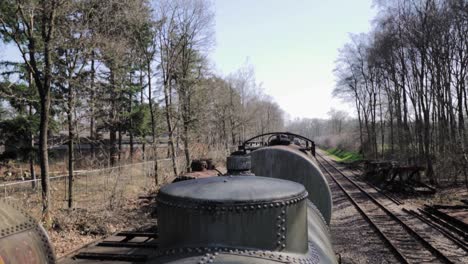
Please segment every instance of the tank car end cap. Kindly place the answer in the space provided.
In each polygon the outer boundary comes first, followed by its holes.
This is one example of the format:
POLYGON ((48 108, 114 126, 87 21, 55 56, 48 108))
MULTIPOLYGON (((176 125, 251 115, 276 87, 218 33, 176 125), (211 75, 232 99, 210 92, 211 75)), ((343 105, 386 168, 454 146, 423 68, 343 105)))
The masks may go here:
POLYGON ((303 185, 291 181, 264 177, 238 176, 221 176, 174 183, 165 186, 160 190, 159 197, 161 199, 167 198, 180 199, 203 202, 208 201, 211 203, 224 203, 267 202, 288 199, 308 195, 303 185))

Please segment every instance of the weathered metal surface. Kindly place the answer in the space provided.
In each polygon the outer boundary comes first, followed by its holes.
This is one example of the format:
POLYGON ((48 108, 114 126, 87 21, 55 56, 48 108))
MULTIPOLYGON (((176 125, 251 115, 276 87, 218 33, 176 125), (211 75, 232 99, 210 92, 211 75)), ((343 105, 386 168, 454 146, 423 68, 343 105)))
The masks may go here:
POLYGON ((247 152, 248 151, 253 151, 259 148, 263 147, 267 145, 271 146, 278 145, 297 145, 301 147, 304 151, 309 151, 315 157, 315 143, 310 139, 300 135, 288 132, 270 132, 255 136, 243 142, 243 144, 239 146, 239 151, 247 152), (267 139, 265 142, 265 137, 267 139))
POLYGON ((173 182, 176 182, 188 180, 203 178, 218 176, 219 174, 219 172, 215 170, 205 170, 203 171, 197 171, 193 172, 185 173, 175 178, 173 182))
POLYGON ((208 166, 206 160, 192 160, 191 165, 191 171, 201 171, 206 170, 208 166))
POLYGON ((159 241, 160 249, 152 263, 308 263, 337 263, 330 241, 327 224, 316 207, 306 199, 308 193, 301 184, 279 179, 260 177, 225 176, 175 183, 162 188, 158 196, 159 228, 160 232, 159 241))
POLYGON ((197 160, 192 160, 191 165, 191 170, 192 172, 199 171, 210 170, 214 170, 215 168, 215 166, 212 159, 195 159, 197 160))
POLYGON ((20 264, 33 263, 55 263, 55 256, 49 239, 46 233, 40 225, 35 222, 33 218, 28 215, 24 210, 8 202, 0 200, 0 263, 16 263, 20 264))
POLYGON ((320 260, 320 263, 337 263, 336 257, 331 242, 331 238, 328 227, 325 220, 316 206, 309 201, 307 201, 307 206, 308 212, 307 216, 308 230, 308 238, 309 244, 317 250, 317 254, 320 260))
POLYGON ((288 251, 292 252, 303 253, 307 252, 306 221, 306 213, 305 200, 307 193, 303 186, 292 182, 262 177, 226 177, 209 178, 172 184, 162 188, 158 196, 158 207, 160 235, 160 244, 162 249, 203 247, 214 245, 235 248, 243 247, 256 249, 288 251))
POLYGON ((218 248, 202 248, 190 249, 190 251, 172 251, 149 262, 149 263, 198 264, 216 263, 233 264, 261 264, 284 263, 302 263, 306 264, 329 263, 336 263, 336 261, 330 262, 322 262, 313 247, 310 247, 307 254, 296 254, 271 251, 243 249, 233 249, 220 247, 218 248))
POLYGON ((227 158, 227 169, 230 170, 235 170, 239 171, 246 170, 250 170, 251 166, 251 160, 249 155, 232 155, 228 157, 227 158))
POLYGON ((196 179, 201 178, 212 177, 217 176, 221 174, 215 167, 212 160, 210 159, 199 159, 197 160, 193 160, 191 163, 191 172, 185 172, 178 176, 172 181, 173 183, 183 181, 196 179))
POLYGON ((251 159, 250 155, 248 155, 240 153, 234 153, 230 155, 232 156, 227 157, 227 161, 226 163, 227 169, 227 173, 228 175, 249 176, 254 176, 254 175, 251 171, 251 159))
POLYGON ((319 210, 328 224, 330 223, 332 208, 332 196, 326 179, 316 164, 312 160, 312 158, 299 150, 294 146, 272 146, 258 149, 251 153, 252 165, 252 172, 257 175, 294 181, 304 185, 309 194, 309 199, 319 210))

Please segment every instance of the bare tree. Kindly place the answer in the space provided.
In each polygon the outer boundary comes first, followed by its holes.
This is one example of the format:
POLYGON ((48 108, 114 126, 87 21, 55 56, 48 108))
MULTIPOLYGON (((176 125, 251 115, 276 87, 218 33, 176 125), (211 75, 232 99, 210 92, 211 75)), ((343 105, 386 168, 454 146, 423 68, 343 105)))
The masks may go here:
POLYGON ((55 49, 55 38, 57 18, 62 15, 63 1, 56 0, 26 1, 12 1, 4 1, 0 6, 0 24, 1 28, 0 33, 3 40, 14 42, 33 77, 36 89, 38 90, 41 108, 40 112, 41 118, 40 124, 39 147, 39 153, 41 169, 42 201, 42 220, 46 226, 51 225, 51 218, 49 212, 50 207, 49 202, 50 193, 49 186, 48 138, 48 129, 50 112, 52 75, 52 68, 55 49))

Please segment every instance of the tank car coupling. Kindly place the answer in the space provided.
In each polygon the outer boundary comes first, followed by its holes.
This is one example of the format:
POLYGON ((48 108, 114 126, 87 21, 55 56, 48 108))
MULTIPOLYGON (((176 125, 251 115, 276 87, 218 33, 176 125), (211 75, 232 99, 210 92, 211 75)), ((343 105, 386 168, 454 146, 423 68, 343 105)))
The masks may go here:
POLYGON ((226 168, 227 166, 227 173, 228 175, 237 176, 252 176, 256 175, 251 172, 251 158, 249 154, 245 154, 242 152, 239 151, 231 153, 231 155, 227 157, 226 168))

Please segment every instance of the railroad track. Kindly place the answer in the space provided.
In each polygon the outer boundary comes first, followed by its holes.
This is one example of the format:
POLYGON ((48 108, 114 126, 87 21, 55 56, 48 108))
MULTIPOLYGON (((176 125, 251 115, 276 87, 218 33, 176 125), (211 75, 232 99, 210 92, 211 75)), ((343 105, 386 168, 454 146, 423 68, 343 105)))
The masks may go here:
MULTIPOLYGON (((447 238, 464 250, 468 252, 468 225, 441 212, 432 213, 431 211, 439 211, 431 206, 426 205, 425 208, 419 208, 416 210, 403 208, 402 211, 417 218, 428 225, 437 230, 447 238)), ((392 194, 385 190, 384 190, 369 182, 364 182, 364 184, 370 186, 382 195, 385 196, 397 205, 403 205, 403 202, 392 194)), ((352 169, 348 170, 355 178, 362 179, 361 175, 362 171, 352 169)), ((464 207, 466 206, 460 205, 457 207, 464 207)), ((465 203, 462 199, 461 202, 465 203)))
POLYGON ((343 192, 358 211, 377 233, 395 256, 402 263, 467 263, 468 259, 468 251, 463 246, 456 243, 447 238, 445 234, 434 228, 413 215, 405 212, 403 208, 400 208, 398 203, 378 192, 371 186, 359 184, 344 173, 319 153, 316 153, 317 161, 324 171, 343 192))

